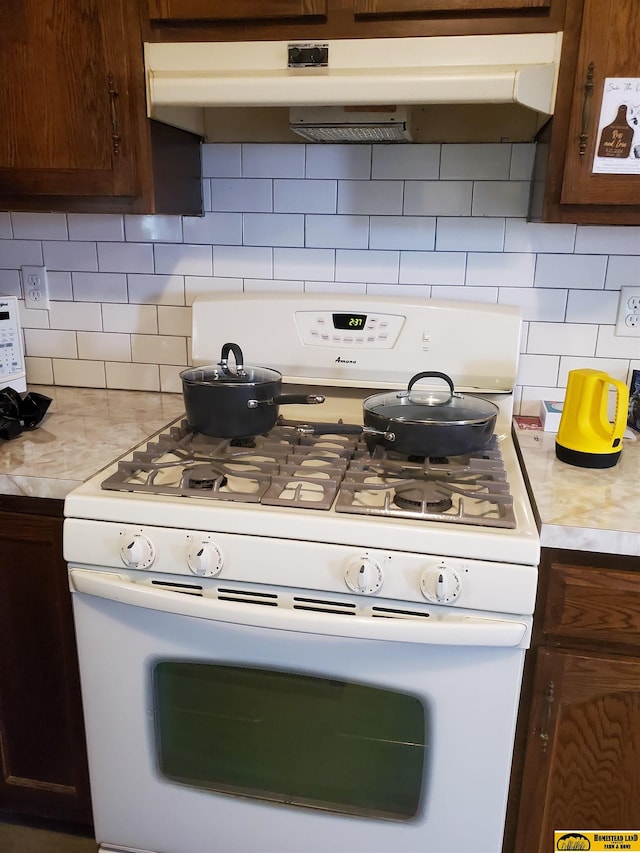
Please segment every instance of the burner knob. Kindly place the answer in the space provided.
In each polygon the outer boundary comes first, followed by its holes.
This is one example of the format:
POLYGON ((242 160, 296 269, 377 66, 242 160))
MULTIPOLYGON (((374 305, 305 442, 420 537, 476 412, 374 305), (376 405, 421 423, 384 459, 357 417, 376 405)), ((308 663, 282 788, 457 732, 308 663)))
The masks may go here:
POLYGON ((382 587, 383 581, 383 573, 380 564, 375 560, 367 555, 363 555, 350 559, 345 572, 345 581, 350 590, 355 592, 365 594, 374 594, 382 587))
POLYGON ((202 577, 212 577, 218 575, 222 569, 223 565, 223 556, 219 547, 207 538, 201 538, 192 540, 187 556, 187 563, 190 570, 195 574, 202 577))
POLYGON ((136 533, 124 532, 120 534, 125 538, 120 550, 121 559, 126 566, 130 568, 141 569, 149 568, 153 563, 155 558, 155 550, 153 544, 149 538, 142 533, 136 533))
POLYGON ((423 595, 430 602, 438 604, 449 604, 457 599, 461 590, 461 581, 457 572, 442 562, 425 570, 422 574, 420 580, 420 587, 423 595))

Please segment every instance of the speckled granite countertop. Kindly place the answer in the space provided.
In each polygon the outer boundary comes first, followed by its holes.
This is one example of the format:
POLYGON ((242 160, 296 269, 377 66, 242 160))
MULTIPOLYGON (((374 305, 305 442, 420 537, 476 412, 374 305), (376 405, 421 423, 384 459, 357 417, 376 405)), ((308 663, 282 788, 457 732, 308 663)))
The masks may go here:
POLYGON ((575 467, 559 461, 555 454, 555 434, 550 432, 524 430, 515 425, 514 433, 520 449, 527 478, 541 527, 540 534, 542 546, 596 552, 640 556, 640 438, 634 442, 625 438, 621 455, 617 465, 611 468, 600 470, 575 467))
POLYGON ((41 425, 9 441, 0 440, 0 494, 63 499, 74 487, 180 415, 184 409, 182 394, 40 386, 31 386, 31 390, 53 398, 41 425))

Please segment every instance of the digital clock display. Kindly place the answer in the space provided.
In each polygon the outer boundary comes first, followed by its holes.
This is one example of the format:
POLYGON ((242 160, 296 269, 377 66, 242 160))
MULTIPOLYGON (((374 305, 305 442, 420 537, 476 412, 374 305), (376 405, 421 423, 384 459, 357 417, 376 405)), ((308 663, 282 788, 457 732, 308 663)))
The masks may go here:
POLYGON ((359 314, 337 314, 333 313, 333 324, 335 329, 339 330, 360 331, 364 329, 367 321, 367 315, 359 314))

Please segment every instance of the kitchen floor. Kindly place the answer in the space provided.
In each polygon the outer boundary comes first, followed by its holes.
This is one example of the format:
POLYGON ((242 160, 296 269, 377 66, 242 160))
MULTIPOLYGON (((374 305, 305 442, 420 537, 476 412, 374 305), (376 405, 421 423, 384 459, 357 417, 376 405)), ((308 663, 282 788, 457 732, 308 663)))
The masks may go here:
POLYGON ((95 840, 86 836, 19 824, 0 820, 0 853, 96 853, 97 847, 95 840))

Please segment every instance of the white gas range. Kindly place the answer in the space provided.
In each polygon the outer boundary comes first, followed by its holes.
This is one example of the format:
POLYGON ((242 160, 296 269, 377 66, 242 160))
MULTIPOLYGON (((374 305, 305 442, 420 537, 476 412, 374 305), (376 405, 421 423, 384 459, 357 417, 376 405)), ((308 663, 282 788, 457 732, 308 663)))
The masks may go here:
POLYGON ((226 341, 238 341, 249 361, 281 371, 287 384, 327 395, 323 406, 280 406, 281 423, 265 435, 234 440, 194 434, 182 418, 71 493, 65 504, 65 543, 78 639, 96 833, 104 850, 168 853, 324 853, 328 850, 499 853, 523 660, 530 636, 537 581, 539 538, 511 437, 512 396, 518 359, 520 319, 515 309, 479 304, 337 295, 273 296, 241 295, 202 299, 193 308, 193 361, 212 365, 226 341), (477 453, 455 457, 407 457, 351 434, 303 435, 296 427, 321 411, 322 422, 362 424, 362 400, 381 389, 405 389, 413 373, 445 370, 460 391, 492 400, 498 407, 494 438, 477 453))

